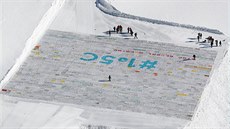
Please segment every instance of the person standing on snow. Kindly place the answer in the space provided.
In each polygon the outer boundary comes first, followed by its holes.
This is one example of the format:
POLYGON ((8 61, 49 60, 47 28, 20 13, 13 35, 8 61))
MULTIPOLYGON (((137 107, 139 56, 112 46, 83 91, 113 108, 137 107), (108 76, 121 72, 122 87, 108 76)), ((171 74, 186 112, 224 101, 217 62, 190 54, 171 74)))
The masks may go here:
POLYGON ((218 40, 215 40, 216 46, 217 48, 218 44, 218 40))
POLYGON ((200 41, 200 36, 198 34, 197 39, 199 43, 200 41))
POLYGON ((133 32, 131 28, 130 27, 130 32, 131 36, 133 36, 133 32))
POLYGON ((196 55, 193 55, 193 60, 196 60, 196 55))
POLYGON ((198 33, 199 39, 202 39, 202 33, 198 33))
POLYGON ((136 32, 134 35, 134 39, 138 39, 137 34, 136 32))
POLYGON ((110 82, 111 80, 111 78, 110 74, 108 78, 109 80, 110 82))
POLYGON ((116 29, 117 34, 118 33, 120 28, 119 24, 116 29))
POLYGON ((110 38, 111 35, 111 31, 110 30, 108 32, 110 38))
POLYGON ((120 33, 122 33, 123 28, 120 24, 120 33))
POLYGON ((212 38, 211 43, 211 49, 213 46, 214 38, 213 40, 212 38))
POLYGON ((202 39, 202 33, 200 33, 200 39, 202 39))
POLYGON ((130 31, 130 28, 128 26, 127 30, 129 34, 130 31))
POLYGON ((221 46, 221 41, 219 41, 219 46, 221 46))

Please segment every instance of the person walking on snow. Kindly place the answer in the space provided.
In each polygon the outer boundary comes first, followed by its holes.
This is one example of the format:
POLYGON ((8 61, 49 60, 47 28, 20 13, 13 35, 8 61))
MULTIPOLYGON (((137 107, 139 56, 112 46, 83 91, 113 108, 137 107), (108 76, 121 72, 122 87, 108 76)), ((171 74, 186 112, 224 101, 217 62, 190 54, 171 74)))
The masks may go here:
POLYGON ((120 28, 119 24, 116 29, 117 34, 118 33, 120 28))
POLYGON ((108 32, 110 38, 111 35, 111 31, 110 30, 108 32))
POLYGON ((219 46, 221 46, 221 41, 219 41, 219 46))
POLYGON ((213 40, 212 38, 211 43, 211 49, 213 46, 214 38, 213 40))
POLYGON ((200 36, 198 34, 197 39, 199 43, 200 41, 200 36))
POLYGON ((198 33, 199 39, 202 39, 202 33, 198 33))
POLYGON ((130 27, 130 32, 131 36, 133 36, 133 32, 131 28, 130 27))
POLYGON ((134 35, 134 39, 138 39, 137 34, 136 32, 134 35))
POLYGON ((129 34, 130 31, 130 28, 128 26, 127 30, 129 34))
POLYGON ((193 55, 193 60, 197 59, 196 58, 196 55, 193 55))
POLYGON ((110 82, 111 80, 111 78, 110 74, 108 78, 109 80, 110 82))
POLYGON ((218 40, 215 40, 216 46, 217 48, 218 44, 218 40))

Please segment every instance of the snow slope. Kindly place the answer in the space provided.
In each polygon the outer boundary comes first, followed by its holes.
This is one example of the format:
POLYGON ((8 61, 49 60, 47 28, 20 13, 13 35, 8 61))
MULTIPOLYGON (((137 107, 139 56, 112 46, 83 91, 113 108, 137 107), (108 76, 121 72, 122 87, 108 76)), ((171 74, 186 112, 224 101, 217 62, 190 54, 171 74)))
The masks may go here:
POLYGON ((151 19, 143 17, 139 17, 132 15, 124 13, 123 13, 119 11, 115 8, 112 6, 108 4, 107 3, 106 1, 102 0, 97 0, 96 2, 96 6, 102 11, 105 13, 113 16, 126 18, 136 20, 142 21, 149 22, 153 24, 157 24, 164 25, 172 26, 185 28, 192 29, 200 31, 204 31, 217 34, 224 34, 218 30, 215 29, 211 29, 203 27, 195 26, 191 25, 181 24, 173 22, 164 21, 160 20, 151 19))
POLYGON ((27 1, 23 0, 11 1, 1 0, 0 11, 1 9, 0 18, 0 33, 1 31, 0 44, 0 81, 4 77, 8 70, 15 64, 16 60, 22 52, 25 47, 26 43, 26 42, 31 35, 34 30, 38 25, 46 11, 50 8, 53 0, 33 0, 27 1))
MULTIPOLYGON (((123 27, 125 32, 127 31, 127 27, 131 27, 135 33, 137 32, 139 39, 154 41, 158 41, 162 42, 173 43, 177 45, 184 46, 196 47, 200 47, 203 45, 191 43, 195 41, 190 41, 190 38, 196 38, 197 33, 201 31, 190 29, 185 29, 180 27, 161 25, 165 23, 153 24, 147 20, 142 22, 138 20, 135 20, 124 18, 115 17, 101 12, 98 8, 95 8, 96 4, 98 7, 113 13, 115 8, 102 0, 96 3, 92 0, 80 1, 73 2, 73 0, 67 0, 64 6, 51 26, 50 29, 71 32, 80 33, 84 33, 100 35, 107 35, 108 30, 113 30, 113 27, 121 24, 123 27), (81 19, 81 24, 77 23, 75 19, 81 19), (79 12, 84 12, 84 15, 78 15, 79 12), (90 6, 79 6, 84 4, 90 6), (92 6, 93 8, 88 9, 92 6)), ((216 39, 220 40, 226 38, 226 36, 218 34, 208 33, 203 33, 204 37, 212 36, 216 39)), ((114 37, 118 37, 125 38, 122 35, 111 35, 114 37)), ((136 19, 141 19, 138 17, 133 17, 136 19)), ((218 47, 213 49, 219 49, 218 47)), ((189 27, 189 25, 185 27, 189 27)))
POLYGON ((126 13, 149 18, 154 19, 177 22, 178 23, 189 24, 197 26, 202 26, 210 28, 215 28, 228 35, 230 34, 229 32, 230 28, 228 26, 229 21, 230 23, 229 16, 229 5, 228 7, 229 0, 134 0, 136 1, 130 0, 106 0, 120 11, 126 13))
POLYGON ((208 85, 206 87, 200 100, 200 103, 194 116, 192 122, 184 129, 208 128, 206 129, 216 128, 225 129, 229 129, 230 127, 230 96, 229 98, 230 90, 230 62, 229 51, 225 56, 220 66, 215 69, 213 74, 208 85))
MULTIPOLYGON (((39 23, 33 31, 31 36, 26 40, 26 44, 21 54, 17 59, 16 61, 11 68, 12 69, 9 69, 7 73, 1 81, 0 87, 1 87, 6 84, 15 73, 16 72, 17 72, 20 66, 26 59, 29 55, 31 51, 34 47, 39 41, 44 34, 47 29, 54 19, 58 12, 62 6, 65 0, 55 0, 57 1, 53 1, 51 8, 46 12, 39 23)), ((9 67, 7 63, 2 63, 9 67)), ((10 50, 6 52, 12 52, 10 50)), ((10 56, 8 59, 12 59, 10 56)), ((19 44, 19 45, 24 43, 23 42, 19 44)), ((8 30, 10 30, 9 28, 8 30)), ((13 57, 15 57, 14 55, 13 57)))

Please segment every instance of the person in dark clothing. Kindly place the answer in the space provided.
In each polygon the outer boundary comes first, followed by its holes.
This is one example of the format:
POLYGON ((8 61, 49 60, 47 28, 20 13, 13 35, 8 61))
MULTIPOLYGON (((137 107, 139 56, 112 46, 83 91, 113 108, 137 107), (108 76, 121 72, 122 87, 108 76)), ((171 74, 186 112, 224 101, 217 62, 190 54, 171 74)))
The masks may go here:
POLYGON ((130 32, 131 36, 133 36, 133 32, 131 28, 130 27, 130 32))
POLYGON ((120 28, 119 24, 116 29, 117 34, 118 33, 120 29, 120 28))
POLYGON ((206 38, 208 40, 208 44, 209 42, 210 44, 213 39, 212 36, 208 36, 210 37, 206 38))
POLYGON ((199 39, 202 39, 202 33, 198 33, 199 39))
POLYGON ((213 43, 214 39, 212 40, 211 41, 211 49, 213 47, 213 43))
POLYGON ((196 55, 193 55, 193 60, 197 59, 196 58, 196 55))
POLYGON ((108 78, 109 80, 110 82, 111 80, 111 78, 110 74, 108 78))
POLYGON ((130 28, 128 26, 127 30, 129 34, 130 31, 130 28))
POLYGON ((220 47, 222 42, 220 41, 219 41, 219 45, 220 47))
POLYGON ((114 33, 116 31, 116 27, 113 27, 114 33))
POLYGON ((111 31, 110 30, 108 32, 110 38, 111 35, 111 31))
POLYGON ((215 40, 216 46, 217 48, 218 44, 218 40, 215 40))
POLYGON ((199 43, 200 41, 200 36, 198 34, 197 39, 199 43))
POLYGON ((205 40, 203 41, 202 42, 202 43, 206 43, 206 40, 205 40))
POLYGON ((138 39, 137 34, 138 33, 134 33, 134 39, 138 39))

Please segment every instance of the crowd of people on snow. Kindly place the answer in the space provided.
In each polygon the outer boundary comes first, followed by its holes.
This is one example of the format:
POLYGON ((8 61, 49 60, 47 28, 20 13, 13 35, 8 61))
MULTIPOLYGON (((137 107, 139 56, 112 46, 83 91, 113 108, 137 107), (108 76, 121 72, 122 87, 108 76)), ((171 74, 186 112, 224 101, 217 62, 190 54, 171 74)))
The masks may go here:
MULTIPOLYGON (((208 38, 204 38, 206 39, 201 42, 202 43, 207 43, 205 42, 210 43, 211 49, 214 45, 214 41, 215 42, 215 46, 218 47, 218 46, 222 46, 222 44, 221 39, 219 42, 216 38, 216 40, 211 36, 206 37, 208 38)), ((199 43, 202 38, 202 33, 198 33, 197 38, 197 39, 199 43)))
MULTIPOLYGON (((123 32, 123 28, 122 25, 118 25, 116 28, 114 25, 113 30, 114 33, 115 31, 118 35, 118 33, 122 34, 126 34, 121 32, 123 32)), ((134 34, 134 39, 138 39, 137 34, 138 33, 134 33, 131 27, 128 27, 127 29, 127 33, 131 35, 132 37, 134 34)), ((111 36, 111 30, 108 31, 109 36, 111 36)))
MULTIPOLYGON (((204 39, 206 40, 201 41, 203 35, 201 34, 203 33, 198 33, 197 38, 198 42, 201 43, 210 43, 211 49, 214 45, 214 42, 216 47, 221 46, 222 46, 222 43, 220 39, 219 42, 216 38, 216 40, 211 36, 210 36, 206 38, 204 39)), ((113 27, 113 32, 119 34, 117 33, 122 34, 126 34, 128 33, 129 34, 133 37, 134 35, 134 39, 138 39, 137 34, 138 33, 134 33, 131 27, 127 27, 127 33, 125 33, 123 33, 123 26, 121 25, 117 25, 117 27, 115 26, 113 27)), ((108 32, 109 36, 111 36, 111 32, 112 32, 110 29, 108 32)))

